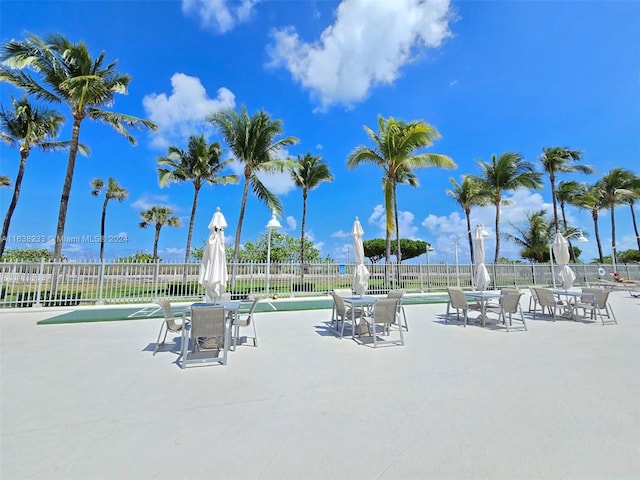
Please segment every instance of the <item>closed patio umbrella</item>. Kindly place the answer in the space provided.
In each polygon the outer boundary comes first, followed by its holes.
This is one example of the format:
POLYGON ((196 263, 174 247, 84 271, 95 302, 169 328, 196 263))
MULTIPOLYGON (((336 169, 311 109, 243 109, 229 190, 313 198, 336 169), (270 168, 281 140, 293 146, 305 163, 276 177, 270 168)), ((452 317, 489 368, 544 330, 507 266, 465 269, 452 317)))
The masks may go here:
POLYGON ((227 227, 226 221, 218 206, 208 226, 210 233, 205 247, 203 256, 199 271, 199 283, 206 289, 205 302, 214 303, 219 300, 226 287, 227 279, 227 269, 223 229, 227 227))
POLYGON ((354 241, 354 259, 356 267, 355 269, 354 282, 353 287, 356 294, 363 295, 368 288, 368 281, 370 277, 370 273, 364 264, 364 251, 362 238, 363 238, 364 233, 358 218, 356 217, 353 228, 352 233, 354 241))
POLYGON ((566 290, 572 287, 575 278, 575 274, 568 265, 570 258, 568 242, 564 236, 559 232, 557 232, 552 247, 554 257, 559 268, 558 276, 560 279, 562 284, 562 288, 566 290))
POLYGON ((475 288, 478 290, 485 290, 489 286, 490 276, 485 264, 485 260, 484 237, 486 234, 482 225, 477 225, 474 235, 474 242, 476 265, 476 270, 474 280, 475 288))

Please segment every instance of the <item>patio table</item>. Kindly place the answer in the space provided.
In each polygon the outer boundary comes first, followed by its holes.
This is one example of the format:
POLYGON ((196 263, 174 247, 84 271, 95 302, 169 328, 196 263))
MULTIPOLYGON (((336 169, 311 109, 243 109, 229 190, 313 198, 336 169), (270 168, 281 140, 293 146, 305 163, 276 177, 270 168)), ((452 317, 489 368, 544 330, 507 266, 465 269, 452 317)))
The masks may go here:
MULTIPOLYGON (((377 302, 377 297, 368 295, 364 295, 362 296, 353 296, 343 297, 344 302, 351 307, 351 316, 352 338, 353 340, 355 337, 355 311, 356 307, 366 308, 370 310, 370 308, 377 302)), ((342 332, 344 328, 344 322, 343 320, 342 332)))
POLYGON ((577 322, 578 312, 578 304, 581 297, 593 302, 595 301, 595 295, 590 293, 585 293, 580 290, 574 289, 552 289, 553 294, 559 297, 565 296, 566 303, 563 314, 566 318, 570 318, 577 322), (571 299, 573 296, 573 302, 571 299))
POLYGON ((465 296, 479 301, 481 308, 481 313, 482 323, 483 329, 486 325, 486 303, 491 299, 500 298, 502 295, 500 291, 496 290, 485 290, 481 291, 468 291, 464 292, 465 296))

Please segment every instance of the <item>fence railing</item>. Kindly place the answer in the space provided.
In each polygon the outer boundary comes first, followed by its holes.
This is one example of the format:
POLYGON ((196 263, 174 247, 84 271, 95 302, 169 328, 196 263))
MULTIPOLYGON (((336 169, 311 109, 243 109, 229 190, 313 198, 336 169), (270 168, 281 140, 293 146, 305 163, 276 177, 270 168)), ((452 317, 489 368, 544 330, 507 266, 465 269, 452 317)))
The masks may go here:
MULTIPOLYGON (((80 263, 39 261, 41 262, 0 262, 0 307, 61 306, 84 304, 107 304, 146 303, 162 296, 177 300, 201 299, 205 291, 198 283, 199 263, 80 263)), ((227 287, 233 298, 244 298, 249 295, 265 295, 282 297, 321 296, 336 288, 351 288, 356 265, 327 262, 302 266, 298 264, 270 264, 268 286, 266 263, 241 263, 229 266, 230 279, 227 287), (235 280, 230 278, 233 271, 235 280)), ((368 293, 382 294, 393 288, 401 288, 410 294, 443 291, 449 286, 472 288, 473 265, 438 263, 434 264, 367 264, 371 274, 368 293)), ((550 264, 488 264, 492 287, 499 288, 509 286, 550 285, 553 279, 550 264)), ((576 285, 595 283, 602 278, 602 266, 611 274, 611 266, 575 264, 571 266, 576 275, 576 285)), ((618 269, 625 278, 640 279, 640 265, 619 265, 618 269)))

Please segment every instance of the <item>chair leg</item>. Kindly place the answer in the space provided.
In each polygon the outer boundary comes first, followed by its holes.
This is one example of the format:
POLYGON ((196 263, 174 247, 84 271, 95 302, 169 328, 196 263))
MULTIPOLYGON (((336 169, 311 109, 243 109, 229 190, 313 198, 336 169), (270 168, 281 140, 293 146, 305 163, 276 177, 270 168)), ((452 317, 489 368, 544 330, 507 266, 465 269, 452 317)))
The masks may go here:
POLYGON ((255 322, 252 318, 252 322, 254 333, 254 337, 253 339, 254 347, 258 347, 257 332, 255 322))
MULTIPOLYGON (((400 306, 400 309, 402 313, 402 315, 404 319, 404 327, 408 332, 408 326, 405 309, 404 308, 403 306, 400 306)), ((402 325, 401 326, 402 328, 402 325)))
POLYGON ((611 319, 613 320, 615 324, 617 324, 617 320, 613 311, 611 307, 607 302, 605 305, 605 309, 607 310, 609 314, 611 319))
POLYGON ((153 354, 154 356, 158 352, 159 348, 160 345, 165 343, 168 328, 164 328, 166 327, 166 322, 163 322, 158 336, 153 354), (165 334, 165 336, 161 344, 160 342, 160 338, 162 335, 163 329, 165 329, 165 334))

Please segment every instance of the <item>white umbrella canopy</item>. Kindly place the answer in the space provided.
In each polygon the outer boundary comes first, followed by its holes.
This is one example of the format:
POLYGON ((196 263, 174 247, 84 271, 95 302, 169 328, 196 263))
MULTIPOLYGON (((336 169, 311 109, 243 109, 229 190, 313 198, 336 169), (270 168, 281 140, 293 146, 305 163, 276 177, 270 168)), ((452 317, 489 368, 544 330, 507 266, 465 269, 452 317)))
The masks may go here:
POLYGON ((475 230, 474 237, 474 249, 476 264, 476 271, 474 279, 475 288, 478 290, 484 290, 489 286, 490 276, 486 267, 485 262, 484 235, 483 236, 484 230, 482 226, 478 225, 475 230))
POLYGON ((566 239, 560 232, 557 232, 552 247, 553 253, 557 264, 560 268, 558 275, 561 281, 563 290, 571 288, 576 277, 575 274, 568 265, 570 258, 568 241, 566 239))
POLYGON ((368 281, 370 277, 370 273, 364 264, 364 251, 362 237, 363 239, 364 232, 359 221, 358 217, 356 217, 353 227, 352 233, 354 241, 354 261, 356 266, 353 286, 355 293, 362 296, 368 288, 368 281))
POLYGON ((224 230, 227 226, 226 221, 218 206, 208 226, 210 232, 203 256, 199 271, 199 283, 206 289, 205 302, 214 303, 219 300, 226 287, 227 279, 227 268, 224 239, 224 230))

